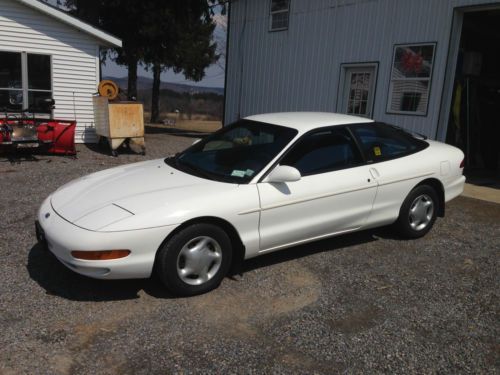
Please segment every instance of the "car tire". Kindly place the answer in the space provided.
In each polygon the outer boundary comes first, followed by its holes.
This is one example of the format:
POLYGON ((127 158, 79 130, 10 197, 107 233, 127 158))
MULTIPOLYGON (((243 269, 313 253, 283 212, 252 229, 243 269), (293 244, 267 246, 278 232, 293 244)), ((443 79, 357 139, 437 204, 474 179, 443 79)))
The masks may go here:
POLYGON ((413 189, 406 198, 401 207, 398 219, 395 223, 395 227, 398 233, 403 237, 413 239, 422 237, 430 231, 436 219, 439 202, 437 193, 431 186, 425 185, 420 185, 413 189))
POLYGON ((231 240, 225 231, 218 226, 206 223, 200 223, 188 226, 177 233, 160 248, 156 261, 155 269, 160 279, 169 291, 178 296, 190 296, 205 293, 218 287, 230 268, 232 255, 231 240))

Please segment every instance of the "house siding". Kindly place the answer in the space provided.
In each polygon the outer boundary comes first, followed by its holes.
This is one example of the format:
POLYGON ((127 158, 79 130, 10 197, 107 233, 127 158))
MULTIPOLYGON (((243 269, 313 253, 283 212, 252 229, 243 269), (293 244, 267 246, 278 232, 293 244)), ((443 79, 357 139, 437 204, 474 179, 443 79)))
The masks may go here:
POLYGON ((0 0, 0 50, 5 51, 47 54, 52 56, 52 84, 53 96, 56 102, 54 117, 64 119, 77 120, 77 127, 75 138, 77 142, 96 142, 94 127, 92 95, 96 92, 99 79, 99 49, 97 40, 88 35, 39 12, 10 0, 0 0))
POLYGON ((229 58, 227 70, 226 124, 251 114, 279 111, 340 111, 339 86, 341 63, 379 62, 373 117, 377 120, 393 123, 434 138, 437 133, 453 16, 455 8, 475 5, 500 4, 499 1, 467 0, 291 0, 289 30, 269 33, 269 0, 239 0, 231 3, 229 58), (393 114, 387 113, 390 79, 394 44, 437 42, 428 108, 426 116, 393 114))

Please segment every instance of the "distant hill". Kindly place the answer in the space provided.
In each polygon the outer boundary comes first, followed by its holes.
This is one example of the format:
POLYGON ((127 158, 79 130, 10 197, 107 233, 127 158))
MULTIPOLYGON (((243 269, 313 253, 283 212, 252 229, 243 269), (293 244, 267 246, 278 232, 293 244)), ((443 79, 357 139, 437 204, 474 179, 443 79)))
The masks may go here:
MULTIPOLYGON (((220 95, 224 95, 224 88, 216 87, 211 87, 197 86, 185 84, 172 83, 168 82, 161 82, 161 89, 170 90, 179 93, 186 93, 192 90, 193 94, 200 93, 212 93, 220 95)), ((153 79, 147 77, 139 76, 137 80, 137 86, 138 90, 148 90, 152 89, 153 79)), ((124 90, 126 90, 128 81, 127 77, 116 77, 108 76, 102 78, 105 79, 111 80, 115 82, 124 90)))

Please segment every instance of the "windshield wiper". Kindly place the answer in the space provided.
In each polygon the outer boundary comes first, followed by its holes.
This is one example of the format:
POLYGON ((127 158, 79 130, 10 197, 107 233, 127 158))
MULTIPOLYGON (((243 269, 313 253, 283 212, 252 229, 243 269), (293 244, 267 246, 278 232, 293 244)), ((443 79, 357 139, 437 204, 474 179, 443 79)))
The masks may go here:
POLYGON ((207 178, 205 179, 213 180, 217 181, 218 179, 213 176, 215 175, 211 173, 196 167, 190 164, 185 162, 181 162, 181 161, 176 155, 175 162, 176 166, 180 169, 188 170, 189 171, 193 174, 198 175, 196 176, 207 178))
POLYGON ((175 167, 179 167, 178 158, 180 154, 181 153, 176 153, 176 154, 166 157, 164 160, 165 163, 170 165, 171 166, 175 167))

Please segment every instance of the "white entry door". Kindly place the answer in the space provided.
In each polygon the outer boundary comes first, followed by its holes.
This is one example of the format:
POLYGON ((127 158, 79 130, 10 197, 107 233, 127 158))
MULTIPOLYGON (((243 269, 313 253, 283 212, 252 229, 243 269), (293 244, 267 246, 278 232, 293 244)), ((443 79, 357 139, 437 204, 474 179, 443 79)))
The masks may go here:
POLYGON ((350 65, 342 67, 342 73, 343 81, 341 97, 341 112, 348 114, 371 118, 373 117, 373 109, 377 68, 377 64, 364 64, 362 65, 350 65))

